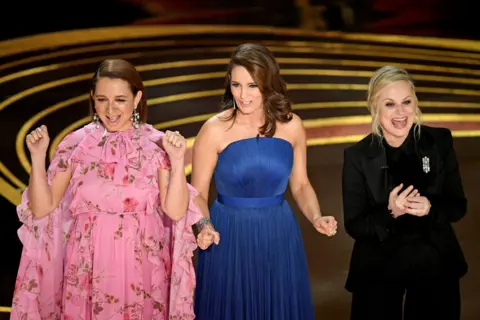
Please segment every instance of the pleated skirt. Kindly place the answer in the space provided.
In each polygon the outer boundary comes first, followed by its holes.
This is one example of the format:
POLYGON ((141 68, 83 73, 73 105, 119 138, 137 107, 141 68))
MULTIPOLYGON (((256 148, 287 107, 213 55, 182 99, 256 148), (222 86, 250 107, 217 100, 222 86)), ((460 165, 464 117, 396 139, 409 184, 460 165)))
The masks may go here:
POLYGON ((242 206, 242 202, 215 201, 210 210, 211 219, 221 238, 219 246, 213 244, 208 249, 199 251, 197 270, 197 284, 195 294, 195 312, 197 320, 314 320, 314 313, 308 269, 303 240, 297 220, 287 202, 283 200, 276 204, 267 200, 264 207, 258 203, 254 206, 242 206))

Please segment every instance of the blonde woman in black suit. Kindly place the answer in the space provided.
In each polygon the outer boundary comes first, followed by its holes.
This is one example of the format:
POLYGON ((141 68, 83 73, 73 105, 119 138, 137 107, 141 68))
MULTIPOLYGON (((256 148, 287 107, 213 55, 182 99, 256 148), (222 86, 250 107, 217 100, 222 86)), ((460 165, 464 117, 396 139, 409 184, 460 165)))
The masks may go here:
POLYGON ((423 319, 460 320, 460 303, 459 280, 467 271, 467 264, 451 224, 464 217, 467 206, 450 129, 429 127, 421 124, 421 115, 413 82, 406 70, 389 66, 380 69, 374 74, 369 83, 368 106, 372 116, 372 133, 361 141, 345 150, 343 174, 343 190, 344 222, 347 233, 355 240, 346 287, 352 294, 351 319, 386 320, 404 320, 423 319))

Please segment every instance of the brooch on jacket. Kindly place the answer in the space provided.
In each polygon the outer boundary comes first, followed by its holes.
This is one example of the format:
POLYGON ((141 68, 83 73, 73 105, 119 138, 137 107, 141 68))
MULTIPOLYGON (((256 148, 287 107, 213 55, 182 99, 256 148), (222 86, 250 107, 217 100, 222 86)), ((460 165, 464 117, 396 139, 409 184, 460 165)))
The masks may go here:
POLYGON ((426 173, 428 173, 430 170, 429 158, 425 156, 425 157, 422 158, 423 170, 426 173))

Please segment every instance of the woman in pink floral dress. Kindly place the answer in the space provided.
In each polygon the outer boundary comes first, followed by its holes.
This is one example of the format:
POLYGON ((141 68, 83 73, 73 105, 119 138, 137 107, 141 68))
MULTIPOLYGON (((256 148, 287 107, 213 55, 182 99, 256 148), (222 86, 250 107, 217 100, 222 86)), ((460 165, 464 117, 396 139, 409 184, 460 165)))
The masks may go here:
POLYGON ((197 193, 187 182, 184 173, 185 139, 176 132, 161 133, 145 123, 147 107, 143 84, 139 74, 131 64, 123 60, 107 60, 101 64, 94 75, 91 96, 92 123, 68 135, 59 145, 46 172, 45 162, 49 139, 47 128, 42 126, 28 134, 26 142, 32 158, 32 169, 29 185, 18 208, 18 214, 23 225, 18 232, 23 248, 14 295, 11 319, 160 319, 193 319, 192 294, 196 282, 191 258, 197 245, 191 228, 200 218, 200 213, 193 200, 197 193))

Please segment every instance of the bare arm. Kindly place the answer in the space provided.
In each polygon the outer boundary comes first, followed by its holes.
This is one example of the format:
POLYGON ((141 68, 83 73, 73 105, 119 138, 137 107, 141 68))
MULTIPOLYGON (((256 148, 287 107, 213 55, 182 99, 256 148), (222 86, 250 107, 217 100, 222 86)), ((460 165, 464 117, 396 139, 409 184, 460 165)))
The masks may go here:
POLYGON ((46 155, 40 155, 32 157, 32 169, 28 189, 28 194, 29 206, 35 218, 43 218, 57 208, 68 186, 72 174, 70 168, 65 171, 59 171, 52 180, 52 184, 50 187, 47 181, 46 162, 46 155))
POLYGON ((172 220, 177 221, 183 218, 186 214, 189 202, 189 192, 184 170, 184 160, 180 161, 172 162, 171 169, 166 169, 160 168, 158 171, 158 176, 160 195, 162 209, 172 220))
POLYGON ((216 133, 214 119, 209 119, 202 127, 195 140, 193 148, 192 177, 192 186, 200 193, 195 199, 196 204, 200 209, 204 218, 210 218, 208 204, 209 189, 214 170, 218 159, 217 142, 219 135, 216 133))
POLYGON ((293 126, 290 132, 294 133, 294 163, 290 180, 290 189, 295 200, 301 211, 310 222, 313 223, 315 218, 321 216, 321 212, 319 202, 315 192, 310 182, 307 174, 306 155, 307 146, 306 141, 306 133, 300 118, 295 114, 289 125, 293 126))

